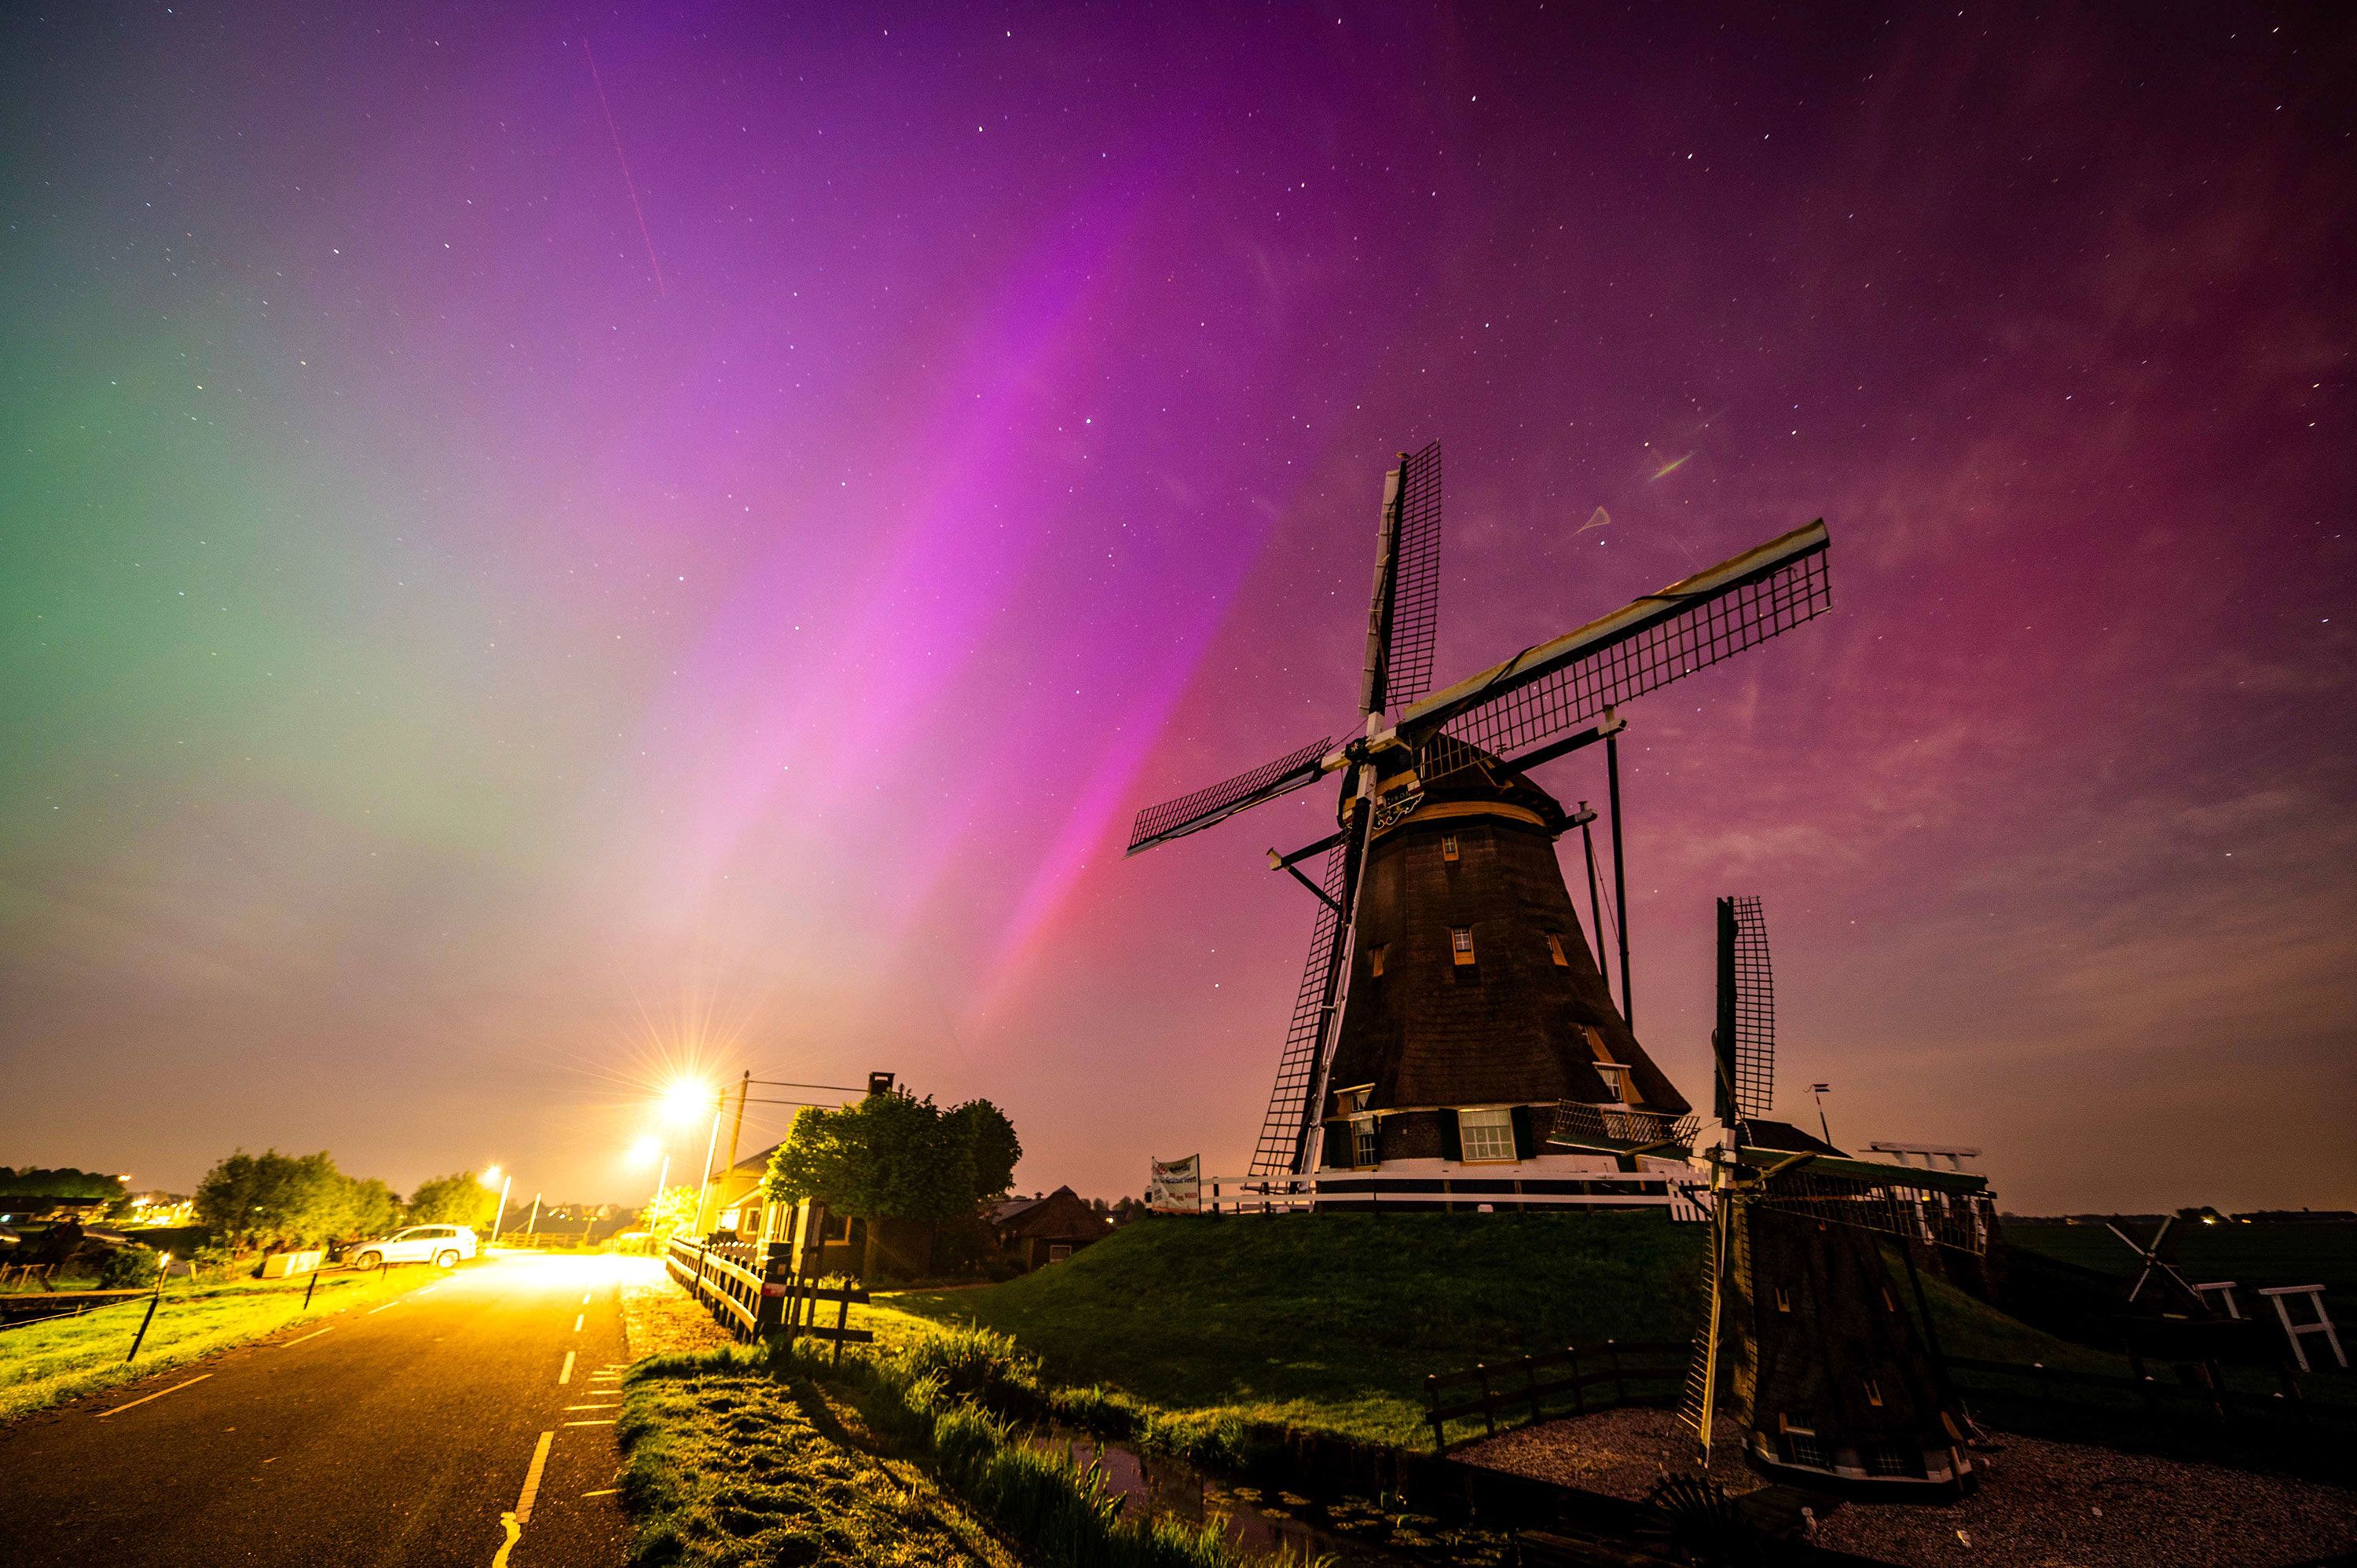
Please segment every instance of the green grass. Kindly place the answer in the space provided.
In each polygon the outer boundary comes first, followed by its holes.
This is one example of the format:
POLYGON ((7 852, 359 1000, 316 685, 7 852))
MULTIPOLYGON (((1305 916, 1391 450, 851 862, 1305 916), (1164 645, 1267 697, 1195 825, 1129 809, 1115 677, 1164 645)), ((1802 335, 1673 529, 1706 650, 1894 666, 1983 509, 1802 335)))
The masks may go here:
POLYGON ((1219 1527, 1128 1515, 1095 1469, 1026 1445, 996 1402, 1037 1402, 1037 1370, 1003 1336, 963 1331, 920 1331, 902 1337, 897 1348, 853 1351, 837 1366, 808 1346, 772 1353, 741 1349, 651 1359, 630 1373, 619 1434, 626 1456, 622 1496, 635 1520, 631 1562, 693 1565, 1051 1563, 1077 1568, 1238 1568, 1219 1527))
MULTIPOLYGON (((1269 1422, 1411 1447, 1429 1446, 1422 1379, 1532 1351, 1622 1341, 1685 1341, 1698 1324, 1705 1230, 1644 1212, 1573 1216, 1304 1216, 1157 1221, 1130 1226, 1058 1264, 994 1288, 891 1295, 867 1320, 888 1343, 923 1330, 891 1319, 894 1310, 940 1326, 970 1324, 1005 1333, 1040 1359, 1046 1377, 1082 1400, 1088 1385, 1103 1385, 1125 1408, 1113 1424, 1164 1423, 1157 1445, 1189 1452, 1188 1423, 1201 1430, 1210 1458, 1241 1422, 1269 1422)), ((2125 1361, 2042 1334, 1935 1280, 1925 1281, 1945 1351, 1955 1356, 2126 1372, 2125 1361)))
MULTIPOLYGON (((2232 1280, 2242 1283, 2238 1295, 2245 1314, 2265 1308, 2255 1287, 2319 1283, 2326 1285, 2328 1304, 2346 1304, 2357 1311, 2357 1224, 2226 1224, 2210 1226, 2181 1221, 2172 1228, 2165 1253, 2190 1283, 2232 1280)), ((2141 1266, 2136 1254, 2102 1225, 2028 1224, 2015 1220, 2003 1226, 2003 1240, 2051 1258, 2128 1281, 2141 1266)), ((2150 1240, 2152 1221, 2125 1224, 2126 1233, 2141 1240, 2150 1240)))
POLYGON ((937 1568, 1011 1562, 963 1510, 905 1460, 894 1462, 852 1438, 838 1416, 810 1393, 773 1376, 757 1350, 726 1350, 697 1357, 658 1359, 632 1372, 618 1434, 627 1456, 621 1491, 635 1525, 630 1562, 694 1565, 888 1563, 937 1568))
POLYGON ((0 1332, 0 1422, 8 1421, 75 1397, 135 1380, 274 1331, 301 1318, 321 1318, 348 1306, 369 1304, 428 1282, 425 1271, 395 1269, 363 1274, 323 1274, 307 1314, 301 1305, 307 1280, 239 1281, 167 1287, 135 1363, 123 1361, 145 1311, 145 1298, 86 1314, 0 1332))

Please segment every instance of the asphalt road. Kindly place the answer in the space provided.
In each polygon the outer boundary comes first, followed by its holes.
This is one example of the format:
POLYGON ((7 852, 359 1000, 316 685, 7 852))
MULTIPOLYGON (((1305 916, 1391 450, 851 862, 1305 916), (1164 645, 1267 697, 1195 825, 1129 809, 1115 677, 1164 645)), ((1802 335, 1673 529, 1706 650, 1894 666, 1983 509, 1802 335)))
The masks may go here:
POLYGON ((618 1273, 608 1259, 505 1255, 445 1273, 416 1267, 419 1287, 377 1308, 358 1309, 0 1428, 0 1564, 150 1564, 458 1565, 532 1568, 620 1563, 627 1528, 616 1497, 616 1380, 625 1356, 618 1273))

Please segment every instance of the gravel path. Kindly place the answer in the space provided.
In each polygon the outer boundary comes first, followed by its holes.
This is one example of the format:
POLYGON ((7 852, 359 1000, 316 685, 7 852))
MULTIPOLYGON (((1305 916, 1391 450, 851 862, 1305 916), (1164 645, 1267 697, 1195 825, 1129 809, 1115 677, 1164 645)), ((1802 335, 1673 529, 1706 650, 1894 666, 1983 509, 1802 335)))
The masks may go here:
MULTIPOLYGON (((1953 1506, 1852 1505, 1838 1508, 1822 1521, 1817 1540, 1824 1545, 1907 1565, 1980 1565, 1996 1568, 2275 1568, 2357 1548, 2357 1491, 2214 1466, 2003 1434, 1999 1451, 1973 1455, 1982 1482, 1975 1495, 1953 1506)), ((1522 1429, 1463 1446, 1456 1455, 1468 1462, 1631 1498, 1641 1498, 1663 1467, 1683 1463, 1690 1437, 1667 1410, 1624 1409, 1522 1429)), ((1735 1492, 1762 1484, 1742 1465, 1734 1429, 1722 1422, 1714 1449, 1713 1477, 1735 1492)))

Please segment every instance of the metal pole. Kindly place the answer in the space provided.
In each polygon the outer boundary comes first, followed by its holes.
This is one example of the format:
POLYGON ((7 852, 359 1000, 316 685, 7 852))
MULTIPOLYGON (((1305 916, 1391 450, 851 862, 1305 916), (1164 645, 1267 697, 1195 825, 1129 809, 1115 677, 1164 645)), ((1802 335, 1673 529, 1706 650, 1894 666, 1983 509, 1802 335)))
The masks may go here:
POLYGON ((1621 983, 1620 1008, 1625 1025, 1633 1032, 1633 1000, 1631 984, 1628 897, 1626 890, 1621 818, 1622 812, 1618 760, 1617 729, 1606 736, 1609 805, 1611 813, 1611 854, 1617 911, 1617 929, 1621 983))
POLYGON ((503 1225, 504 1212, 512 1181, 511 1173, 503 1178, 499 1204, 490 1244, 495 1246, 503 1225))
POLYGON ((528 1237, 536 1237, 536 1223, 538 1211, 542 1201, 542 1194, 535 1193, 528 1222, 528 1237))
POLYGON ((1610 983, 1609 972, 1604 970, 1604 933, 1601 920, 1599 886, 1591 831, 1593 818, 1586 800, 1579 801, 1579 814, 1587 819, 1581 823, 1584 854, 1591 901, 1591 925, 1595 945, 1595 956, 1606 987, 1608 1001, 1610 996, 1610 983))
POLYGON ((740 1081, 738 1099, 733 1122, 727 1160, 722 1169, 724 1173, 734 1169, 737 1160, 740 1135, 750 1079, 749 1069, 746 1069, 740 1081))
POLYGON ((717 1149, 716 1142, 718 1127, 726 1104, 724 1091, 716 1097, 716 1108, 707 1144, 707 1153, 705 1164, 694 1230, 700 1239, 705 1235, 705 1219, 712 1176, 712 1163, 717 1149))
POLYGON ((667 1183, 670 1155, 667 1151, 663 1156, 661 1169, 650 1206, 649 1222, 651 1232, 653 1220, 652 1211, 659 1204, 667 1183))
POLYGON ((307 1283, 302 1309, 307 1311, 312 1299, 318 1275, 321 1270, 318 1266, 310 1270, 310 1280, 307 1283))

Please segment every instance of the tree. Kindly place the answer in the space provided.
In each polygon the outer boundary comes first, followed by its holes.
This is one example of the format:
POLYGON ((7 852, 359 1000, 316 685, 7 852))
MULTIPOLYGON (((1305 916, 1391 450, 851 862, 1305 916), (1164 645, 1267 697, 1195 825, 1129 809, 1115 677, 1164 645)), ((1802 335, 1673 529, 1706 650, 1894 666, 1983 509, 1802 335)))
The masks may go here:
POLYGON ((462 1171, 431 1178, 418 1185, 407 1205, 410 1222, 463 1225, 479 1230, 488 1228, 494 1219, 499 1201, 499 1193, 484 1186, 477 1174, 462 1171))
POLYGON ((902 1093, 880 1093, 839 1110, 806 1108, 798 1114, 790 1135, 773 1156, 767 1191, 777 1200, 819 1199, 834 1213, 880 1219, 945 1220, 975 1214, 983 1201, 1006 1191, 1021 1151, 1014 1128, 1003 1112, 985 1100, 946 1111, 902 1093))
POLYGON ((231 1245, 285 1248, 351 1238, 389 1227, 398 1217, 397 1198, 381 1180, 347 1177, 327 1152, 296 1157, 272 1150, 256 1156, 240 1151, 217 1164, 199 1185, 195 1197, 198 1219, 231 1245))
POLYGON ((689 1231, 694 1226, 697 1206, 697 1191, 694 1187, 682 1185, 663 1188, 641 1212, 641 1228, 657 1240, 662 1240, 689 1231))
POLYGON ((34 1167, 14 1168, 0 1166, 0 1196, 116 1201, 126 1196, 125 1187, 118 1176, 68 1167, 50 1168, 34 1167))

